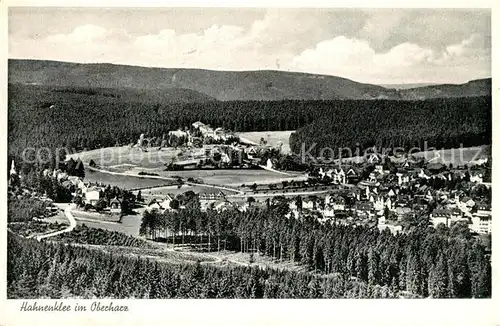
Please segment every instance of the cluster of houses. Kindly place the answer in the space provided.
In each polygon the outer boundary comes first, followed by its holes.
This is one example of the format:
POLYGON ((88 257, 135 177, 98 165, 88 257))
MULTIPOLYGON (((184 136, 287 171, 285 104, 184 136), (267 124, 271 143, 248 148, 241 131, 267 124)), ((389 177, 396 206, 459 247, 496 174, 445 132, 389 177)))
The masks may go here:
POLYGON ((489 192, 491 184, 484 180, 487 171, 487 167, 478 167, 470 170, 460 167, 450 169, 439 163, 419 164, 414 160, 406 159, 388 168, 379 162, 376 156, 372 155, 368 164, 374 167, 367 177, 361 180, 362 166, 349 166, 325 169, 321 167, 315 176, 321 179, 327 178, 331 183, 340 185, 341 190, 327 195, 324 199, 312 198, 303 200, 299 208, 295 202, 290 203, 290 215, 298 216, 304 209, 321 213, 324 218, 335 218, 341 223, 357 223, 362 224, 369 220, 375 220, 380 228, 389 228, 396 231, 401 229, 401 221, 408 217, 416 216, 429 217, 429 224, 436 227, 441 224, 449 227, 458 222, 466 223, 471 231, 480 234, 491 234, 491 200, 483 197, 471 198, 466 191, 455 189, 446 185, 465 182, 469 188, 481 186, 487 188, 489 192))
MULTIPOLYGON (((103 194, 106 189, 104 185, 96 183, 85 183, 81 177, 74 176, 70 176, 65 172, 58 169, 53 170, 47 169, 43 171, 44 176, 50 176, 54 178, 64 187, 73 190, 72 195, 76 197, 81 197, 83 205, 95 206, 103 198, 103 194)), ((112 214, 121 214, 121 200, 117 198, 114 198, 109 201, 109 209, 112 214)))
POLYGON ((238 137, 234 133, 227 131, 220 127, 215 129, 199 121, 192 123, 192 128, 187 128, 170 131, 168 134, 169 137, 175 137, 181 140, 179 145, 185 145, 188 147, 202 147, 203 144, 210 143, 219 143, 229 141, 238 141, 238 137))
MULTIPOLYGON (((465 223, 471 231, 480 234, 490 234, 492 221, 491 212, 491 197, 475 194, 473 199, 470 190, 480 186, 489 190, 490 184, 483 182, 486 174, 486 166, 468 170, 458 167, 454 169, 435 163, 417 165, 408 159, 389 167, 374 160, 368 173, 363 170, 363 166, 340 166, 336 168, 320 168, 314 175, 318 178, 327 178, 339 187, 326 194, 292 198, 288 200, 289 216, 298 218, 301 214, 317 213, 323 221, 330 220, 344 224, 375 224, 381 229, 388 228, 393 231, 401 231, 406 220, 427 218, 428 225, 437 227, 441 224, 450 227, 456 223, 465 223), (460 183, 460 187, 451 186, 460 183)), ((249 208, 250 202, 240 205, 230 200, 222 193, 216 194, 199 194, 200 210, 214 209, 218 211, 233 208, 243 211, 249 208)), ((157 209, 169 209, 169 202, 173 196, 151 206, 157 209)))
MULTIPOLYGON (((199 206, 201 211, 206 211, 210 209, 215 210, 219 212, 229 209, 236 209, 242 211, 248 208, 248 203, 242 206, 228 199, 224 193, 220 192, 218 193, 205 193, 199 194, 198 199, 200 206, 199 206)), ((174 211, 178 210, 185 209, 185 205, 180 201, 172 194, 168 194, 162 198, 153 199, 146 208, 147 211, 153 211, 155 210, 163 213, 169 211, 174 211)))

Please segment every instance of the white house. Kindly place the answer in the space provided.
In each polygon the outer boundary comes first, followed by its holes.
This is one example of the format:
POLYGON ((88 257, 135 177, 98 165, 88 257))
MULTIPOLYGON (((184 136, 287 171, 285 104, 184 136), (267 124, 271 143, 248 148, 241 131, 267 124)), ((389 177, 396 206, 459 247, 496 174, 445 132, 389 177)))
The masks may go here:
POLYGON ((341 168, 339 169, 334 169, 332 174, 332 178, 334 183, 343 184, 347 183, 346 182, 346 175, 343 169, 341 168))
POLYGON ((396 175, 398 178, 398 184, 401 185, 406 184, 410 182, 410 178, 408 174, 404 173, 399 173, 400 172, 396 173, 396 175))
POLYGON ((216 202, 225 201, 225 194, 221 192, 220 192, 216 194, 212 193, 204 194, 199 194, 200 208, 203 212, 204 211, 213 206, 215 209, 216 202))
POLYGON ((325 210, 329 209, 335 211, 343 211, 346 209, 345 204, 345 200, 342 196, 332 195, 328 194, 325 198, 324 202, 325 204, 325 210))
POLYGON ((167 194, 163 201, 159 202, 160 207, 164 210, 170 210, 171 208, 171 203, 174 199, 173 195, 167 194))
POLYGON ((483 183, 483 175, 481 174, 475 174, 470 177, 470 181, 476 183, 483 183))
POLYGON ((110 201, 110 212, 113 214, 121 214, 121 201, 116 198, 115 198, 110 201))
POLYGON ((478 210, 477 212, 473 214, 471 219, 472 223, 469 227, 471 230, 479 234, 491 234, 491 230, 492 220, 491 211, 482 210, 478 210))
POLYGON ((85 192, 83 200, 85 204, 95 205, 99 200, 100 198, 100 193, 99 189, 87 189, 87 191, 85 192))

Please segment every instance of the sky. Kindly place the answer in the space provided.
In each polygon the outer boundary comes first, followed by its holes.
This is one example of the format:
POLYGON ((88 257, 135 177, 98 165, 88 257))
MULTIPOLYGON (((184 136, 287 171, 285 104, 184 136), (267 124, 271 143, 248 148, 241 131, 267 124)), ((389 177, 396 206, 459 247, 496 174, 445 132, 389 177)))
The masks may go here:
POLYGON ((9 58, 42 59, 86 63, 102 62, 153 67, 184 68, 198 68, 220 70, 257 70, 266 69, 303 72, 339 76, 361 82, 377 84, 432 83, 463 83, 474 79, 491 77, 491 13, 489 9, 328 9, 307 8, 303 9, 211 8, 127 8, 9 7, 9 58))

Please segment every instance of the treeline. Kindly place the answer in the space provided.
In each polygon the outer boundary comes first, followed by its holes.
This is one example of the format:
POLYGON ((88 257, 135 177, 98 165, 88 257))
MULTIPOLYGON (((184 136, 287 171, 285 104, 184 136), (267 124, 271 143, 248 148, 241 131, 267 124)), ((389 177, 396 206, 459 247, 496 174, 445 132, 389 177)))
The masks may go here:
POLYGON ((39 194, 46 194, 48 198, 49 198, 56 202, 65 202, 67 203, 71 201, 73 197, 72 193, 74 186, 71 188, 65 187, 62 182, 52 175, 44 173, 45 169, 44 165, 32 164, 22 164, 19 173, 22 178, 16 177, 11 178, 10 188, 15 191, 20 191, 21 188, 27 188, 39 194))
POLYGON ((358 298, 392 298, 398 296, 386 287, 369 285, 343 275, 325 277, 302 273, 268 269, 264 270, 254 267, 217 267, 197 264, 168 264, 138 258, 134 259, 70 245, 39 242, 9 234, 7 248, 7 295, 8 299, 51 298, 146 298, 156 299, 179 298, 358 298))
POLYGON ((313 156, 338 157, 339 149, 348 148, 354 153, 359 147, 360 152, 375 146, 380 153, 383 148, 393 148, 400 147, 408 150, 414 147, 424 150, 426 141, 428 147, 445 148, 467 147, 486 144, 491 144, 491 97, 476 97, 472 98, 441 99, 418 101, 374 101, 365 106, 361 103, 351 108, 332 107, 329 113, 292 133, 290 140, 291 150, 299 154, 304 145, 305 150, 314 147, 310 152, 313 156))
POLYGON ((26 147, 66 148, 79 150, 135 143, 141 134, 158 137, 180 127, 188 126, 198 120, 213 126, 218 126, 235 131, 292 130, 307 126, 292 138, 294 151, 303 140, 307 143, 316 142, 320 145, 353 146, 357 142, 364 146, 382 143, 409 145, 425 139, 433 146, 456 147, 459 141, 467 145, 477 145, 491 142, 491 97, 428 100, 424 101, 350 100, 322 101, 248 101, 189 103, 152 102, 133 97, 125 98, 115 98, 92 92, 63 92, 33 85, 16 85, 10 84, 8 90, 9 154, 19 158, 26 147))
POLYGON ((232 250, 244 252, 258 252, 278 260, 297 262, 316 272, 321 272, 326 274, 337 273, 354 277, 370 285, 388 286, 394 293, 406 291, 420 296, 446 298, 491 297, 491 266, 485 253, 485 249, 479 242, 462 237, 450 238, 448 234, 427 227, 425 223, 414 231, 407 234, 392 234, 387 230, 381 232, 376 228, 345 226, 319 222, 317 218, 311 216, 298 219, 284 217, 287 206, 276 203, 265 209, 251 209, 246 212, 228 210, 218 213, 214 211, 201 212, 195 209, 161 213, 157 211, 145 212, 139 233, 151 238, 165 238, 173 234, 179 235, 171 238, 172 243, 200 243, 208 250, 232 250))
POLYGON ((33 220, 33 218, 43 218, 47 216, 48 212, 46 209, 47 204, 44 202, 38 199, 20 195, 12 194, 9 193, 8 202, 8 209, 7 222, 28 222, 33 220))
POLYGON ((145 248, 154 248, 149 243, 143 240, 120 232, 107 230, 98 228, 90 228, 83 224, 82 226, 78 226, 71 232, 60 234, 50 239, 54 241, 61 241, 65 243, 72 243, 83 244, 98 245, 119 246, 123 246, 145 248))
POLYGON ((141 195, 137 196, 132 192, 128 190, 122 189, 116 186, 107 185, 103 190, 99 190, 99 200, 93 205, 87 203, 86 205, 83 199, 84 194, 82 194, 80 189, 75 189, 71 188, 71 191, 76 191, 76 193, 72 200, 77 206, 86 209, 84 210, 94 209, 98 212, 102 211, 110 205, 113 199, 117 199, 120 201, 121 211, 121 215, 134 214, 133 208, 136 206, 136 201, 142 200, 141 195))

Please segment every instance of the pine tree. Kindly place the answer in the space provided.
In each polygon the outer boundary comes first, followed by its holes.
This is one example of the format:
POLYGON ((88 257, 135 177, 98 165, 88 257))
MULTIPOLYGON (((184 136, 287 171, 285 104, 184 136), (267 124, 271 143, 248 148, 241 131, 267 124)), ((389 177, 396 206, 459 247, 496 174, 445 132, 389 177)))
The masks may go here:
POLYGON ((448 266, 442 254, 439 254, 436 263, 432 267, 429 274, 428 290, 429 294, 432 298, 444 298, 448 297, 449 292, 448 285, 448 266))

